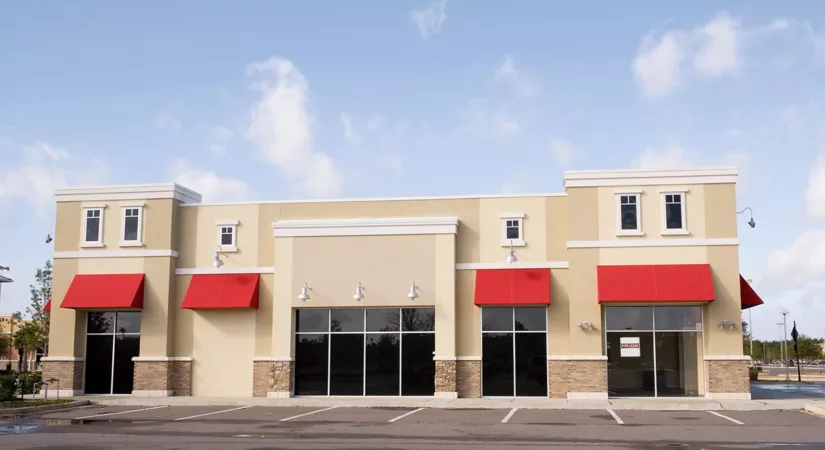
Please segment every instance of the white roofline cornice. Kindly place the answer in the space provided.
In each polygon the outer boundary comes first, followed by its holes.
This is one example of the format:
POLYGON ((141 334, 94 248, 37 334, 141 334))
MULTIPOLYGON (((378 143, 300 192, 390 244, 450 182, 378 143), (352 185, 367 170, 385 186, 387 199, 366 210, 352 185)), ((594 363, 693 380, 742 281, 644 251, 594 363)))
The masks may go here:
POLYGON ((664 170, 649 170, 633 169, 629 170, 571 171, 565 172, 563 176, 565 188, 573 187, 636 186, 663 185, 735 183, 739 172, 738 168, 727 167, 723 168, 707 168, 664 170))
POLYGON ((91 187, 76 187, 64 188, 55 190, 55 197, 57 202, 94 201, 144 200, 151 199, 175 199, 184 203, 199 203, 202 198, 199 193, 175 183, 164 183, 161 184, 123 185, 91 187))
POLYGON ((457 234, 459 219, 455 217, 418 217, 384 218, 331 219, 309 220, 288 220, 272 222, 273 236, 279 237, 349 236, 396 235, 447 234, 457 234))

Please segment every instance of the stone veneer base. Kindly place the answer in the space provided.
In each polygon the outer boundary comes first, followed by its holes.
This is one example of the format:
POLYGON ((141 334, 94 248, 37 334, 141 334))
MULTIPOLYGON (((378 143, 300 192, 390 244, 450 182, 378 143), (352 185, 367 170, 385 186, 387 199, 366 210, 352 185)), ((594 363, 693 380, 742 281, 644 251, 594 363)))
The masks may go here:
POLYGON ((457 362, 456 360, 450 360, 443 359, 435 361, 435 394, 437 398, 440 393, 457 394, 457 384, 456 380, 457 362))
POLYGON ((457 393, 459 398, 481 398, 481 361, 480 360, 457 360, 456 371, 457 393))
POLYGON ((144 361, 136 360, 134 366, 133 395, 158 397, 169 396, 191 396, 192 360, 158 360, 144 361))
POLYGON ((46 382, 51 379, 56 379, 60 382, 49 382, 49 391, 60 389, 60 395, 64 397, 65 393, 72 392, 72 396, 82 394, 83 384, 83 372, 84 362, 82 359, 78 360, 43 360, 42 380, 46 382))
POLYGON ((706 359, 707 386, 706 387, 706 398, 717 399, 743 399, 750 398, 749 360, 744 359, 706 359))
POLYGON ((583 399, 604 399, 608 398, 607 389, 607 359, 597 359, 548 359, 548 389, 549 397, 554 398, 583 399))

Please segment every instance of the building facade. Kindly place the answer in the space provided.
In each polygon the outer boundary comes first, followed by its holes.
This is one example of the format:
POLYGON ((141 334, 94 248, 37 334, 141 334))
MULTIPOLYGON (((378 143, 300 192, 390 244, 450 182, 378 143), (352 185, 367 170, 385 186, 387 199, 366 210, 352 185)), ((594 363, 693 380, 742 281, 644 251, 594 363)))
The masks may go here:
POLYGON ((58 190, 49 356, 44 359, 44 376, 58 378, 64 394, 101 394, 288 397, 301 396, 553 397, 570 399, 645 396, 703 396, 711 398, 749 398, 748 356, 743 356, 740 309, 762 303, 739 274, 735 168, 667 171, 586 171, 565 173, 563 194, 205 204, 199 194, 178 185, 126 186, 58 190))

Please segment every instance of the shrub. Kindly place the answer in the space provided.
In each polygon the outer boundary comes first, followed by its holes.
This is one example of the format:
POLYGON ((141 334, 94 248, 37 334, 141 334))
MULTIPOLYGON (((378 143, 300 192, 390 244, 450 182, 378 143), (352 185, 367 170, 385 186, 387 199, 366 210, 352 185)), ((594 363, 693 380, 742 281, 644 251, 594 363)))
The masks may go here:
POLYGON ((758 378, 758 374, 761 368, 754 367, 750 367, 749 370, 750 381, 756 381, 758 378))
POLYGON ((8 373, 4 374, 0 374, 0 402, 9 401, 13 400, 15 396, 16 386, 15 384, 17 376, 13 373, 8 373))
POLYGON ((42 385, 42 372, 24 372, 18 375, 19 384, 18 393, 22 395, 22 396, 39 393, 42 385))
POLYGON ((9 373, 0 374, 0 401, 12 401, 18 398, 39 393, 42 385, 42 374, 39 372, 24 372, 20 374, 11 372, 9 373))

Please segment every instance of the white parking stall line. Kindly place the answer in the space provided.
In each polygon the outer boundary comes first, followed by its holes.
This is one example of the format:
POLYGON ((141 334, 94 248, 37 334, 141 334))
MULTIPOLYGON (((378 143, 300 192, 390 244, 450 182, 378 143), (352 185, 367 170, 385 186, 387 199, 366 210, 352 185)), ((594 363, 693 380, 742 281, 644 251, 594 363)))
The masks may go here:
POLYGON ((607 408, 607 412, 614 418, 619 425, 623 425, 624 424, 623 420, 612 410, 613 409, 607 408))
POLYGON ((143 408, 132 410, 101 414, 86 416, 75 418, 75 420, 96 418, 99 417, 115 415, 131 413, 136 412, 153 410, 167 407, 167 405, 158 406, 149 408, 143 408))
POLYGON ((519 408, 512 408, 506 416, 502 419, 501 423, 507 423, 510 419, 515 413, 518 409, 519 408))
POLYGON ((740 425, 745 425, 744 423, 738 420, 734 419, 730 417, 714 411, 708 411, 709 413, 727 420, 737 424, 740 425))
POLYGON ((338 408, 338 406, 333 406, 335 407, 331 407, 318 410, 298 415, 285 418, 280 420, 281 422, 286 421, 318 413, 338 408))
POLYGON ((426 408, 421 407, 412 411, 410 411, 399 416, 389 420, 388 422, 392 423, 409 416, 415 413, 425 409, 426 408))
POLYGON ((250 404, 249 406, 245 406, 229 409, 210 412, 191 416, 174 419, 176 421, 186 420, 196 418, 217 414, 234 411, 246 409, 252 407, 250 404))

